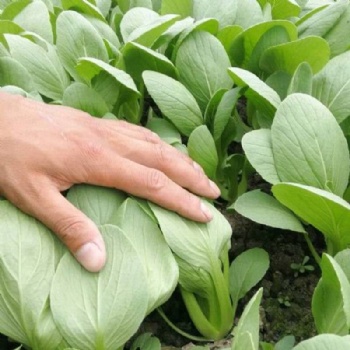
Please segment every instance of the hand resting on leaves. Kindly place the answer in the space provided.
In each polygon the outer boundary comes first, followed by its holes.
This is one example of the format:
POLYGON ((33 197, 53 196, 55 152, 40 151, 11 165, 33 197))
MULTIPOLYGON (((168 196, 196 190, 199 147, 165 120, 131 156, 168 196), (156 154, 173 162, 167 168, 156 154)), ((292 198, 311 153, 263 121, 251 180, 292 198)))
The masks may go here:
POLYGON ((98 271, 104 266, 106 257, 104 242, 95 224, 65 199, 60 192, 69 188, 74 184, 85 183, 117 188, 137 196, 148 199, 185 217, 201 222, 208 222, 211 218, 211 214, 198 197, 192 193, 210 198, 216 198, 220 195, 218 187, 206 177, 202 169, 189 158, 165 143, 156 135, 147 129, 124 122, 94 118, 83 112, 66 107, 46 104, 16 96, 0 93, 0 193, 20 209, 38 219, 55 232, 81 264, 88 270, 93 272, 98 271))

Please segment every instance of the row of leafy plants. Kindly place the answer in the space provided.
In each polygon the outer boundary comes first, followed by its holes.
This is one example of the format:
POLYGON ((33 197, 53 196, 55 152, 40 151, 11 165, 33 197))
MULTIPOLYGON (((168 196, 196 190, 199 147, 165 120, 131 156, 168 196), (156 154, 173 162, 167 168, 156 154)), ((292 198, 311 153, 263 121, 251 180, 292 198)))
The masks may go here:
MULTIPOLYGON (((304 236, 315 259, 321 267, 322 275, 313 297, 312 309, 319 336, 296 345, 288 338, 275 345, 259 342, 259 307, 263 290, 257 291, 241 315, 236 315, 238 301, 261 280, 269 265, 268 254, 259 248, 244 252, 230 264, 228 257, 231 239, 231 227, 223 215, 209 203, 214 219, 206 225, 189 221, 146 201, 130 197, 116 190, 84 185, 74 186, 66 197, 99 226, 107 245, 108 261, 102 272, 95 274, 86 272, 55 237, 38 221, 22 213, 6 200, 0 201, 0 332, 31 349, 120 349, 130 339, 146 316, 156 308, 170 322, 160 308, 178 285, 189 315, 202 337, 189 338, 200 340, 215 340, 223 338, 233 331, 232 349, 293 349, 297 350, 347 348, 350 344, 350 271, 349 266, 350 220, 349 153, 350 127, 350 39, 349 35, 350 1, 259 0, 0 0, 0 86, 3 91, 54 104, 61 104, 80 109, 100 118, 121 119, 146 126, 171 145, 190 155, 219 186, 228 208, 262 224, 294 231, 304 236), (271 187, 271 193, 247 191, 249 177, 256 170, 271 187), (307 233, 309 224, 318 229, 325 239, 326 250, 320 258, 307 233), (232 145, 241 143, 245 153, 233 153, 232 145), (235 316, 240 316, 238 324, 234 327, 235 316)), ((137 340, 134 347, 161 346, 155 339, 145 335, 137 340)))

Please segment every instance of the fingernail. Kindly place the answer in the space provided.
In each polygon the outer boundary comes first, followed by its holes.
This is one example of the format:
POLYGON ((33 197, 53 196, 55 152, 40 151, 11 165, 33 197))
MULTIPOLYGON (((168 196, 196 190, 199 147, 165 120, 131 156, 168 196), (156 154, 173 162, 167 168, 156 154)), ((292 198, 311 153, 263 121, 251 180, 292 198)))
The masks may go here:
POLYGON ((212 220, 213 216, 209 208, 202 202, 201 201, 201 206, 200 204, 201 210, 202 212, 209 221, 212 220))
POLYGON ((89 242, 85 244, 75 253, 76 260, 77 259, 82 266, 87 270, 91 272, 97 272, 104 266, 105 262, 105 253, 101 250, 99 246, 93 242, 89 242))
POLYGON ((193 162, 193 167, 198 171, 202 173, 204 173, 204 171, 202 167, 196 162, 193 162))
POLYGON ((213 192, 214 193, 216 197, 220 196, 221 192, 219 188, 213 181, 209 180, 210 187, 212 188, 213 192))

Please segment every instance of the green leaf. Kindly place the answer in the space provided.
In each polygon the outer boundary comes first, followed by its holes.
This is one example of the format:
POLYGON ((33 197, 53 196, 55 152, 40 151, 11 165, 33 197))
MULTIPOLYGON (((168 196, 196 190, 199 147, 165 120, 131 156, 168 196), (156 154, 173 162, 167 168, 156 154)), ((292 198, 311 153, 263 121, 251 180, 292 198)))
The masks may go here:
POLYGON ((48 43, 53 44, 53 33, 51 24, 50 19, 49 12, 44 2, 40 1, 34 1, 29 3, 25 8, 14 17, 12 18, 13 22, 17 24, 23 28, 27 31, 36 33, 48 42, 48 43))
POLYGON ((161 345, 160 340, 156 337, 153 336, 152 333, 144 333, 142 334, 136 338, 136 340, 132 343, 131 350, 139 350, 137 349, 144 350, 161 350, 161 345))
POLYGON ((103 15, 98 8, 93 3, 88 1, 89 0, 61 0, 63 9, 66 10, 77 10, 82 14, 86 14, 104 21, 104 17, 103 15))
POLYGON ((289 86, 288 89, 288 94, 297 93, 302 93, 310 95, 312 95, 313 81, 313 76, 312 67, 306 62, 302 62, 297 68, 295 71, 289 86))
POLYGON ((350 339, 332 334, 322 334, 317 336, 299 343, 293 350, 335 350, 333 349, 342 350, 348 350, 350 345, 350 339))
POLYGON ((55 100, 61 100, 62 98, 63 92, 69 84, 69 79, 61 64, 59 59, 53 46, 48 45, 46 50, 26 39, 19 36, 8 34, 4 34, 12 57, 25 67, 31 75, 36 89, 43 95, 55 100))
POLYGON ((314 292, 312 300, 312 311, 318 333, 331 333, 341 335, 347 335, 350 325, 350 284, 347 278, 341 268, 333 258, 327 254, 323 254, 321 264, 322 276, 314 292))
POLYGON ((193 0, 162 0, 161 9, 160 13, 162 14, 160 15, 171 14, 177 14, 181 16, 181 18, 185 18, 192 15, 192 4, 193 0))
POLYGON ((203 125, 198 127, 190 134, 187 146, 189 155, 193 160, 200 164, 207 176, 212 179, 215 179, 216 175, 216 171, 218 166, 218 155, 216 149, 215 143, 213 137, 207 127, 208 126, 203 125))
POLYGON ((233 42, 238 35, 243 32, 243 28, 237 25, 230 25, 223 28, 217 33, 217 37, 223 45, 226 51, 228 52, 233 42))
POLYGON ((86 57, 81 57, 78 62, 78 65, 76 66, 76 70, 80 75, 84 79, 89 82, 94 77, 102 71, 106 72, 120 84, 124 88, 128 91, 129 94, 132 93, 139 95, 137 88, 132 78, 124 71, 114 67, 103 61, 99 59, 86 57))
POLYGON ((275 344, 275 346, 274 350, 292 350, 292 349, 295 344, 295 337, 292 335, 288 335, 290 336, 285 336, 279 341, 275 344))
POLYGON ((69 106, 86 112, 93 116, 101 117, 110 111, 107 105, 102 97, 94 90, 85 84, 76 82, 70 85, 64 92, 62 102, 63 105, 69 106))
POLYGON ((346 52, 332 59, 313 79, 313 88, 312 95, 329 108, 339 123, 345 120, 350 114, 349 110, 350 106, 350 102, 348 97, 350 92, 350 52, 346 52), (341 68, 341 74, 338 73, 341 68))
POLYGON ((168 211, 150 203, 151 208, 157 219, 166 241, 174 253, 184 261, 193 266, 201 268, 210 273, 212 269, 212 261, 213 257, 219 258, 223 250, 229 242, 231 234, 231 229, 230 225, 223 215, 213 206, 206 202, 205 204, 210 210, 213 215, 213 219, 208 224, 198 223, 184 218, 173 212, 168 211))
POLYGON ((249 132, 244 135, 242 139, 242 146, 247 157, 249 161, 256 170, 263 178, 266 181, 272 184, 279 183, 280 181, 275 165, 272 147, 271 131, 267 129, 262 129, 249 132))
POLYGON ((56 25, 57 27, 57 47, 58 53, 63 64, 66 69, 75 80, 80 81, 81 79, 79 75, 76 71, 76 65, 78 64, 78 60, 83 57, 90 57, 98 59, 105 62, 108 62, 108 53, 102 38, 100 35, 90 22, 81 15, 76 12, 70 11, 64 11, 58 16, 56 25))
POLYGON ((10 85, 17 86, 28 92, 35 90, 35 87, 31 76, 26 68, 21 64, 15 60, 10 57, 2 57, 0 60, 0 86, 10 85))
POLYGON ((137 81, 141 81, 143 71, 149 70, 158 72, 171 77, 174 78, 177 76, 175 67, 171 61, 165 56, 157 52, 139 44, 133 42, 129 42, 123 47, 122 52, 125 64, 126 71, 137 81))
POLYGON ((327 191, 299 184, 285 183, 281 183, 273 186, 272 191, 275 197, 284 205, 290 209, 298 216, 315 227, 326 236, 329 249, 335 254, 339 251, 345 249, 350 243, 350 204, 345 201, 341 198, 327 191))
MULTIPOLYGON (((282 101, 283 100, 285 99, 288 93, 288 88, 291 82, 292 76, 289 74, 283 71, 276 71, 268 77, 265 81, 266 84, 276 91, 282 101)), ((261 120, 259 120, 259 126, 260 124, 263 128, 263 124, 261 120)), ((271 127, 270 123, 268 123, 268 127, 271 127)))
POLYGON ((350 249, 348 248, 341 251, 337 254, 336 254, 334 258, 341 268, 346 276, 350 284, 350 263, 349 265, 350 257, 350 249))
POLYGON ((19 34, 23 32, 24 30, 20 26, 13 22, 8 20, 0 20, 0 35, 8 33, 9 34, 19 34))
POLYGON ((262 22, 265 20, 263 14, 262 10, 260 6, 256 0, 240 0, 237 7, 237 11, 234 23, 244 28, 245 29, 250 28, 257 24, 262 22))
POLYGON ((268 118, 272 120, 276 111, 277 107, 280 105, 281 101, 277 93, 265 83, 252 73, 246 70, 239 68, 229 68, 229 74, 235 83, 237 85, 241 87, 248 87, 245 93, 245 95, 250 102, 259 110, 265 114, 268 118))
POLYGON ((67 195, 67 199, 76 207, 80 210, 94 222, 98 225, 113 224, 115 216, 118 210, 126 198, 126 195, 122 192, 114 189, 83 184, 84 185, 76 185, 70 189, 67 195))
MULTIPOLYGON (((57 264, 61 254, 61 245, 51 232, 44 226, 36 220, 20 211, 7 201, 3 200, 0 203, 0 237, 1 241, 0 252, 0 272, 1 276, 0 283, 0 332, 29 347, 40 345, 42 340, 51 334, 53 343, 44 349, 55 350, 62 339, 55 328, 48 335, 42 322, 42 316, 45 311, 51 285, 57 264)), ((36 348, 44 348, 40 346, 36 348)))
POLYGON ((197 102, 188 90, 179 82, 165 75, 156 72, 146 71, 142 74, 147 90, 156 103, 161 111, 177 128, 180 132, 187 136, 197 127, 203 124, 203 118, 197 102))
POLYGON ((225 129, 234 110, 236 106, 237 101, 239 97, 240 89, 235 88, 225 92, 221 100, 218 105, 214 116, 212 125, 214 141, 218 141, 220 139, 225 129))
POLYGON ((230 0, 219 0, 215 1, 207 0, 193 0, 193 17, 197 20, 208 18, 213 18, 217 19, 221 28, 230 25, 234 24, 236 16, 238 5, 236 1, 230 0))
POLYGON ((276 71, 283 70, 290 74, 293 74, 301 62, 307 62, 311 67, 314 74, 321 70, 328 61, 330 56, 330 51, 328 43, 322 38, 315 36, 310 36, 308 37, 274 46, 267 49, 263 54, 260 60, 260 67, 268 73, 270 74, 276 71))
POLYGON ((166 242, 160 230, 156 221, 145 212, 135 200, 128 198, 120 208, 114 220, 114 224, 118 225, 127 236, 138 253, 145 271, 147 279, 149 296, 147 311, 148 314, 169 299, 177 284, 179 272, 178 267, 169 247, 166 242))
POLYGON ((235 203, 234 208, 237 212, 253 221, 272 227, 304 233, 306 233, 302 225, 296 216, 288 209, 271 196, 258 190, 254 190, 249 192, 248 192, 239 197, 235 203))
POLYGON ((164 119, 158 118, 153 118, 148 121, 147 125, 147 128, 159 135, 161 139, 169 144, 180 143, 181 143, 181 136, 180 134, 173 124, 164 119))
POLYGON ((246 349, 253 350, 259 350, 259 328, 260 320, 259 309, 263 291, 261 287, 255 294, 249 302, 245 308, 236 328, 234 330, 234 336, 232 346, 232 350, 242 350, 246 349))
POLYGON ((245 67, 252 58, 253 51, 255 47, 261 39, 265 33, 274 27, 283 27, 287 31, 290 41, 297 40, 297 29, 295 25, 289 21, 279 20, 277 21, 272 21, 260 23, 253 26, 247 29, 239 35, 237 36, 228 52, 230 57, 235 64, 241 67, 245 67))
POLYGON ((230 267, 230 292, 232 300, 234 305, 237 306, 238 301, 242 298, 263 278, 267 271, 269 267, 269 257, 266 251, 260 248, 252 248, 240 254, 232 263, 230 267))
POLYGON ((258 0, 258 1, 263 8, 267 3, 270 3, 272 7, 272 13, 273 19, 287 19, 291 17, 296 17, 300 14, 301 9, 298 3, 294 0, 258 0))
POLYGON ((179 71, 180 81, 187 87, 197 100, 202 111, 204 111, 211 97, 220 89, 230 89, 232 86, 232 82, 227 74, 227 68, 231 65, 224 48, 218 39, 206 32, 192 32, 181 45, 178 50, 175 64, 179 71))
POLYGON ((118 0, 118 5, 122 11, 123 12, 125 13, 129 10, 136 7, 141 7, 149 9, 152 9, 152 0, 118 0))
POLYGON ((133 8, 126 13, 123 18, 120 25, 122 37, 125 43, 132 41, 136 42, 147 47, 151 47, 161 34, 167 30, 179 17, 178 15, 168 15, 160 16, 154 11, 143 8, 133 8))
POLYGON ((92 350, 99 349, 116 349, 124 345, 127 340, 134 334, 145 316, 148 302, 147 281, 142 263, 135 249, 122 231, 115 226, 107 225, 99 227, 106 244, 107 261, 103 270, 98 273, 90 273, 83 268, 69 252, 64 255, 59 264, 53 281, 50 296, 52 310, 56 324, 65 338, 69 340, 70 345, 80 349, 92 350))
POLYGON ((331 112, 321 103, 310 96, 302 94, 294 94, 287 97, 281 104, 277 110, 271 130, 274 160, 279 178, 285 182, 294 182, 332 191, 337 195, 342 196, 347 186, 350 169, 349 153, 347 143, 342 131, 331 112), (329 139, 334 140, 329 145, 329 139))

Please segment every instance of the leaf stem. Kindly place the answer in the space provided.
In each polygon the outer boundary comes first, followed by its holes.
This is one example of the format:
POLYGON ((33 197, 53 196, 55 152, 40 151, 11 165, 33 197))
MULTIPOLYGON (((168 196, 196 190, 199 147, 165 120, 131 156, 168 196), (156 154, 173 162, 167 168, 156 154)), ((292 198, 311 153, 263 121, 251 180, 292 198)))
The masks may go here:
POLYGON ((165 314, 161 308, 162 307, 158 307, 157 310, 157 311, 167 324, 174 330, 181 335, 189 339, 195 341, 206 342, 209 340, 207 338, 192 335, 184 331, 179 328, 172 322, 169 319, 165 314))
POLYGON ((303 235, 305 239, 311 253, 313 257, 319 266, 321 263, 321 258, 317 252, 314 246, 309 237, 308 233, 304 232, 303 235))

